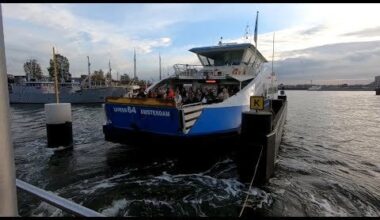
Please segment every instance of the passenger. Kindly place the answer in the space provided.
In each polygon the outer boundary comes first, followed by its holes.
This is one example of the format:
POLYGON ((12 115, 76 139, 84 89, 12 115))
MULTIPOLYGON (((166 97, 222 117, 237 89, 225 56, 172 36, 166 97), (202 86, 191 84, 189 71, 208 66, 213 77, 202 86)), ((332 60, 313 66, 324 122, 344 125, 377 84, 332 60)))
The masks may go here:
POLYGON ((229 94, 227 88, 224 88, 223 91, 223 100, 225 100, 229 98, 229 94))
POLYGON ((216 98, 212 89, 209 89, 207 95, 206 94, 207 102, 210 103, 211 103, 215 101, 215 97, 216 98))
POLYGON ((156 98, 157 96, 157 94, 155 90, 150 90, 148 94, 148 97, 151 98, 156 98))
POLYGON ((144 89, 145 88, 141 88, 137 95, 137 98, 145 98, 146 96, 144 89))
POLYGON ((159 94, 158 94, 157 98, 164 99, 166 99, 166 93, 164 88, 160 88, 159 90, 159 94))
POLYGON ((202 99, 202 103, 205 104, 207 104, 208 100, 207 102, 207 99, 205 95, 202 99))
POLYGON ((174 99, 175 98, 175 94, 172 88, 170 86, 167 90, 166 97, 166 99, 174 99))
POLYGON ((217 93, 217 100, 219 101, 223 100, 223 92, 224 86, 220 86, 219 88, 218 86, 217 93))
POLYGON ((188 103, 193 103, 195 98, 194 94, 192 90, 193 89, 189 89, 187 96, 188 98, 188 103))
POLYGON ((181 95, 183 104, 187 104, 188 100, 187 93, 185 89, 182 93, 181 91, 181 95))
POLYGON ((178 89, 175 93, 175 97, 174 99, 177 107, 182 107, 182 97, 178 89))
POLYGON ((160 99, 164 98, 163 97, 163 96, 160 90, 159 89, 155 98, 160 99))
POLYGON ((202 93, 200 89, 197 89, 195 100, 197 102, 201 102, 203 97, 202 93))
POLYGON ((185 96, 187 91, 186 91, 185 87, 182 87, 181 90, 181 95, 184 99, 184 95, 185 96))

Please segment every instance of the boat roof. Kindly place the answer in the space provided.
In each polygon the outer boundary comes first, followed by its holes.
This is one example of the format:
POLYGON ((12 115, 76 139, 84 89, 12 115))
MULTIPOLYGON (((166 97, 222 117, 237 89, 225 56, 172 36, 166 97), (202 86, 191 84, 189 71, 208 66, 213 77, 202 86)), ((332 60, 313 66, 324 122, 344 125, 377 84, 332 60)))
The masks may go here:
MULTIPOLYGON (((212 52, 218 52, 234 50, 243 50, 250 49, 255 51, 257 49, 256 48, 253 44, 247 43, 239 43, 241 44, 235 43, 226 43, 228 44, 223 44, 215 46, 198 47, 190 49, 189 51, 190 51, 197 54, 204 55, 204 56, 209 53, 212 52)), ((265 57, 261 54, 259 50, 257 50, 257 53, 261 59, 265 62, 268 62, 265 57)))

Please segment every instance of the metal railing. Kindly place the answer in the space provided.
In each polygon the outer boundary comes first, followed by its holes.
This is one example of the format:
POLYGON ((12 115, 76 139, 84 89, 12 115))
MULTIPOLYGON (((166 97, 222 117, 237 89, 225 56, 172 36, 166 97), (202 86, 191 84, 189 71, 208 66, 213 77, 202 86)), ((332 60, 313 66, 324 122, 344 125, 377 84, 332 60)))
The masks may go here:
POLYGON ((227 76, 225 75, 250 75, 254 74, 248 66, 242 65, 219 66, 203 66, 197 65, 179 64, 175 64, 174 66, 175 74, 182 77, 201 78, 209 77, 212 78, 223 78, 227 76))
POLYGON ((105 216, 95 211, 80 205, 72 201, 63 198, 50 192, 44 190, 27 183, 18 179, 16 179, 16 186, 20 189, 37 197, 41 200, 50 204, 57 208, 58 208, 71 214, 73 214, 77 216, 90 217, 105 217, 105 216))

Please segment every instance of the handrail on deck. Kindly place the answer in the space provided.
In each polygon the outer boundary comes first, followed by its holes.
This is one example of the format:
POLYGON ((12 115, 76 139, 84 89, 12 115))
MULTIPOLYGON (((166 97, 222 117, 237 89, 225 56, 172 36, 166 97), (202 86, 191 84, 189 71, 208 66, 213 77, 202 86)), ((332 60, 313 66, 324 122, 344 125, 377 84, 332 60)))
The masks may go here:
POLYGON ((72 201, 63 198, 50 192, 48 192, 44 190, 27 183, 21 180, 17 179, 16 180, 16 186, 22 190, 33 195, 46 202, 54 206, 67 212, 78 216, 89 217, 107 217, 95 211, 80 205, 72 201))

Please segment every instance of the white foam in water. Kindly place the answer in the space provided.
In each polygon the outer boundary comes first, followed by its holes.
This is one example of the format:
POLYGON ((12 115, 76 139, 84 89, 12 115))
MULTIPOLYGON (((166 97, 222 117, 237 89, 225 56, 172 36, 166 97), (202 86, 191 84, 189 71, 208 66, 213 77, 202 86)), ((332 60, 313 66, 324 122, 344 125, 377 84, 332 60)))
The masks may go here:
POLYGON ((68 122, 72 122, 71 105, 70 103, 50 103, 45 105, 46 123, 49 124, 62 124, 68 122))
MULTIPOLYGON (((169 202, 153 199, 142 199, 144 200, 139 200, 145 203, 146 204, 151 204, 156 207, 165 206, 166 206, 171 209, 172 212, 174 212, 174 208, 172 206, 169 202)), ((140 201, 138 200, 133 200, 136 201, 140 201)))
POLYGON ((62 151, 66 149, 72 148, 72 146, 60 146, 56 148, 52 148, 54 152, 55 151, 62 151))
POLYGON ((117 200, 113 201, 111 206, 103 210, 101 213, 102 214, 109 217, 113 217, 118 215, 120 211, 126 208, 129 202, 128 203, 126 199, 120 199, 122 200, 117 200))
POLYGON ((168 172, 163 172, 162 175, 155 177, 157 179, 164 180, 170 182, 174 182, 174 180, 173 176, 172 176, 168 174, 166 173, 168 172))
POLYGON ((116 183, 112 183, 104 182, 105 183, 101 183, 97 185, 96 185, 90 189, 81 190, 81 193, 90 194, 94 193, 97 190, 102 188, 105 189, 103 188, 108 188, 112 187, 116 185, 116 183))
POLYGON ((37 208, 35 209, 31 215, 33 217, 42 217, 46 216, 51 217, 62 217, 63 215, 62 210, 59 209, 45 202, 41 202, 37 208))
POLYGON ((326 216, 342 216, 340 217, 346 216, 349 214, 347 213, 338 207, 339 211, 338 209, 337 211, 333 209, 326 199, 321 199, 321 201, 317 201, 317 199, 313 196, 315 195, 310 194, 310 202, 312 202, 316 204, 323 209, 327 213, 322 213, 326 216))

